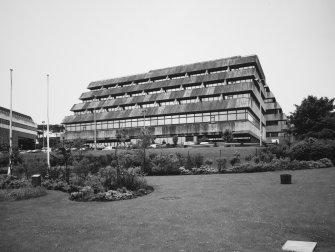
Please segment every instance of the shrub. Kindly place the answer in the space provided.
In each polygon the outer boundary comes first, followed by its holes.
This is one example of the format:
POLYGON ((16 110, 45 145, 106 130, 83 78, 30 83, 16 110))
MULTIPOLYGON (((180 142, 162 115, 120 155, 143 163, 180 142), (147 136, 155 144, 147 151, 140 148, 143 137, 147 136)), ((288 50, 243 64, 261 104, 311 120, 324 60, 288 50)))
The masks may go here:
POLYGON ((256 165, 257 164, 260 162, 260 158, 257 156, 256 155, 253 159, 253 161, 256 165))
POLYGON ((204 162, 204 164, 208 166, 212 166, 213 162, 213 160, 211 159, 206 159, 204 162))
POLYGON ((39 197, 46 195, 46 192, 44 188, 40 187, 23 187, 15 189, 10 189, 0 190, 0 201, 13 200, 21 200, 39 197))
POLYGON ((235 152, 234 155, 234 156, 231 160, 230 162, 232 166, 234 166, 240 163, 240 153, 239 152, 235 152))
POLYGON ((252 159, 252 155, 250 154, 246 156, 245 159, 246 162, 250 162, 252 159))
POLYGON ((184 169, 186 168, 182 166, 182 167, 179 168, 179 170, 180 174, 185 175, 192 175, 192 171, 187 169, 184 169))
POLYGON ((198 153, 194 155, 193 158, 193 163, 195 167, 199 168, 203 165, 204 161, 204 157, 200 154, 198 153))
POLYGON ((192 168, 192 173, 196 175, 199 174, 213 174, 218 172, 218 170, 214 168, 210 167, 206 165, 204 165, 199 168, 192 168))
POLYGON ((0 175, 0 189, 16 189, 30 186, 31 184, 29 180, 22 178, 23 179, 19 179, 15 176, 9 175, 0 175))
POLYGON ((281 170, 300 170, 305 169, 324 168, 331 167, 333 166, 332 162, 328 159, 323 159, 316 161, 302 161, 296 160, 290 161, 290 160, 286 158, 287 159, 273 159, 271 162, 267 163, 262 162, 258 163, 247 163, 236 166, 228 170, 225 170, 225 172, 234 173, 242 173, 261 172, 281 170))
POLYGON ((223 172, 226 168, 227 163, 227 159, 225 158, 218 158, 220 159, 216 159, 217 164, 218 166, 218 170, 219 172, 223 172))
POLYGON ((180 174, 179 169, 179 161, 172 155, 159 155, 161 156, 156 156, 152 161, 152 167, 151 174, 154 175, 175 175, 180 174))

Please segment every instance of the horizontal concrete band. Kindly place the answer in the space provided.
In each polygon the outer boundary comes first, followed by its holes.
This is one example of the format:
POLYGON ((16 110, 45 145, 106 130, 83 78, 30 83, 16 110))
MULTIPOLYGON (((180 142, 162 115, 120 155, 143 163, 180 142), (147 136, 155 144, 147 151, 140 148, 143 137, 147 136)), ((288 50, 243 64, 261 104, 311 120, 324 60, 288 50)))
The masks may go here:
MULTIPOLYGON (((36 129, 37 131, 37 125, 35 123, 24 120, 18 119, 14 117, 12 119, 13 125, 16 124, 16 126, 24 128, 36 129)), ((6 115, 0 113, 0 123, 4 124, 8 124, 9 126, 10 117, 6 115)))
POLYGON ((239 70, 230 72, 219 73, 207 75, 191 77, 186 78, 182 79, 178 79, 166 80, 158 82, 154 82, 129 86, 98 90, 81 93, 80 99, 87 99, 95 97, 102 97, 111 95, 115 95, 127 93, 132 93, 146 91, 155 90, 163 88, 173 88, 195 84, 215 82, 216 81, 221 81, 239 78, 260 78, 256 70, 257 69, 247 69, 243 70, 239 70))
MULTIPOLYGON (((34 131, 34 130, 25 129, 20 127, 12 126, 12 130, 14 131, 30 134, 36 136, 37 136, 37 130, 34 131)), ((10 126, 6 124, 0 123, 0 128, 3 129, 10 131, 9 130, 10 126)))
MULTIPOLYGON (((146 128, 150 129, 152 135, 157 136, 187 135, 198 135, 220 133, 224 132, 226 128, 234 131, 234 134, 247 134, 259 139, 259 130, 251 122, 247 121, 236 121, 234 122, 226 122, 210 123, 206 123, 183 125, 169 125, 148 127, 146 128)), ((90 131, 72 132, 66 132, 64 135, 65 139, 70 140, 81 138, 81 139, 92 140, 94 139, 94 130, 88 130, 90 131)), ((108 130, 97 130, 97 139, 115 139, 116 135, 119 130, 115 129, 108 130)), ((125 131, 127 135, 131 138, 137 138, 140 132, 141 128, 126 128, 125 131)), ((265 140, 265 131, 263 128, 263 137, 265 140)))
POLYGON ((137 81, 150 78, 154 78, 181 73, 185 73, 199 71, 207 69, 213 69, 221 67, 226 67, 234 65, 243 65, 252 63, 256 63, 255 64, 263 79, 264 74, 259 61, 258 57, 255 55, 249 55, 251 56, 240 57, 242 56, 232 57, 228 58, 209 61, 190 64, 171 67, 160 69, 152 70, 146 73, 139 74, 126 76, 122 77, 109 79, 107 80, 97 81, 90 83, 88 87, 89 89, 99 87, 105 85, 116 83, 122 83, 130 81, 137 81))

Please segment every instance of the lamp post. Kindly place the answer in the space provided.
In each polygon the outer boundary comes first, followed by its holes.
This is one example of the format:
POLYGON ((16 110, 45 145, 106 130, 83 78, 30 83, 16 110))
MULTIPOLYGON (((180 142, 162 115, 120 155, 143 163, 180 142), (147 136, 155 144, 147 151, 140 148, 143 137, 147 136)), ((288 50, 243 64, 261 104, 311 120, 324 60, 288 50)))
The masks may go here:
POLYGON ((10 69, 10 126, 9 130, 10 134, 9 141, 9 165, 7 173, 9 175, 13 174, 12 173, 12 148, 13 150, 12 143, 12 75, 13 69, 10 69))
POLYGON ((50 155, 49 138, 49 74, 47 74, 47 161, 48 171, 50 171, 50 155))
POLYGON ((43 148, 41 149, 44 149, 44 133, 45 125, 45 121, 42 121, 42 146, 43 148))

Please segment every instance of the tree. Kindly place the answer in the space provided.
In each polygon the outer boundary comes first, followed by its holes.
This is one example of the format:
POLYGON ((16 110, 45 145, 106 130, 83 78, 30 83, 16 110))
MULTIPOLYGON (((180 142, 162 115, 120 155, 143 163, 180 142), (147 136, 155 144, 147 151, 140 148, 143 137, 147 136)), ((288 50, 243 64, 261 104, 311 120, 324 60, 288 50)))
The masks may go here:
POLYGON ((315 96, 309 96, 303 99, 301 105, 295 105, 296 109, 289 117, 289 123, 293 126, 290 130, 293 134, 295 136, 299 138, 311 137, 320 138, 335 138, 335 124, 334 99, 329 99, 326 97, 322 97, 319 99, 315 96))
POLYGON ((145 160, 146 154, 145 152, 146 150, 154 140, 155 139, 151 132, 148 128, 142 128, 140 131, 139 137, 140 141, 139 142, 140 146, 143 151, 143 160, 142 171, 146 170, 145 169, 145 160))
POLYGON ((230 129, 226 129, 223 133, 222 137, 223 141, 228 143, 233 142, 234 138, 231 130, 230 129))

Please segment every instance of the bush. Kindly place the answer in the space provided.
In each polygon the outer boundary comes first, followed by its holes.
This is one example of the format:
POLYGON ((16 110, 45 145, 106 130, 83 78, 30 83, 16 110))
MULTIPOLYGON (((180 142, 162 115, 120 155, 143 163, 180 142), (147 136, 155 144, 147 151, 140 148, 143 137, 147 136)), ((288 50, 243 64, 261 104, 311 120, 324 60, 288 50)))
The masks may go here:
POLYGON ((195 167, 199 168, 203 165, 204 161, 204 157, 200 154, 195 154, 193 157, 194 163, 195 167))
POLYGON ((235 152, 234 155, 234 156, 231 160, 230 162, 232 166, 234 166, 240 163, 240 153, 239 152, 235 152))
POLYGON ((152 161, 152 166, 151 175, 176 175, 180 174, 179 167, 179 160, 172 155, 158 155, 160 156, 156 156, 152 161))
POLYGON ((216 159, 216 162, 218 166, 218 170, 219 172, 223 172, 226 168, 227 163, 227 159, 225 158, 218 158, 220 159, 216 159))
POLYGON ((213 160, 211 159, 206 159, 204 162, 204 164, 208 166, 212 166, 213 162, 213 160))
POLYGON ((299 170, 306 169, 323 168, 332 167, 333 165, 330 159, 323 159, 316 161, 302 161, 294 160, 292 161, 286 158, 287 159, 273 159, 271 162, 267 163, 262 162, 258 163, 247 163, 236 166, 230 169, 225 170, 225 172, 230 173, 241 173, 262 172, 282 170, 299 170))
POLYGON ((0 175, 0 189, 17 189, 30 186, 31 184, 29 180, 22 178, 23 179, 19 179, 15 176, 9 175, 0 175))
POLYGON ((21 200, 39 197, 46 195, 46 192, 44 188, 40 187, 20 187, 22 188, 14 189, 10 189, 0 190, 0 201, 15 200, 21 200))
POLYGON ((194 175, 203 174, 213 174, 218 172, 218 170, 214 168, 210 167, 206 165, 204 165, 199 168, 192 168, 192 172, 194 175))

